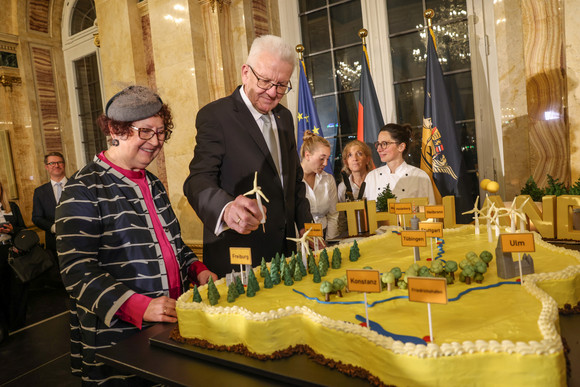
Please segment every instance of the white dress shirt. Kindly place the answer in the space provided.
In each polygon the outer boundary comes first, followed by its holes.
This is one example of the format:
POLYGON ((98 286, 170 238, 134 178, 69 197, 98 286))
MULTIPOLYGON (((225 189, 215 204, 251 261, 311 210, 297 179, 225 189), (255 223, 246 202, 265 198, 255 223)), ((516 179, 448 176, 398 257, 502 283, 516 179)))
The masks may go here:
MULTIPOLYGON (((57 183, 60 183, 51 179, 50 181, 52 186, 53 192, 56 200, 57 198, 57 183)), ((65 186, 68 180, 67 177, 65 177, 59 182, 62 184, 61 187, 64 191, 64 186, 65 186)), ((57 201, 58 203, 58 200, 57 201)))
POLYGON ((313 189, 306 181, 303 180, 306 187, 306 196, 309 201, 313 218, 315 223, 321 223, 323 228, 326 229, 326 239, 333 239, 339 236, 338 227, 338 214, 336 207, 338 199, 336 183, 333 176, 323 171, 316 175, 313 189))
POLYGON ((397 197, 397 200, 405 198, 416 198, 427 197, 430 205, 436 204, 432 184, 430 179, 426 172, 418 168, 408 165, 405 161, 392 173, 387 164, 369 172, 365 179, 366 187, 364 196, 369 200, 376 200, 379 194, 382 193, 388 184, 392 193, 397 197))
MULTIPOLYGON (((353 179, 353 175, 352 174, 348 176, 354 199, 357 200, 360 191, 360 187, 355 183, 353 179)), ((342 181, 338 186, 338 198, 339 202, 346 202, 346 185, 342 181)), ((365 187, 365 191, 366 193, 366 189, 365 187)))

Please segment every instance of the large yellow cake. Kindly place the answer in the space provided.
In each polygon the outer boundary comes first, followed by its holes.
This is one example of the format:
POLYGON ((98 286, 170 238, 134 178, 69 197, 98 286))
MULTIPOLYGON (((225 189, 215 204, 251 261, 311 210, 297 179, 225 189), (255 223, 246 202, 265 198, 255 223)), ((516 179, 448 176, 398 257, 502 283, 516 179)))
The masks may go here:
MULTIPOLYGON (((370 320, 396 336, 390 337, 360 325, 361 317, 365 315, 362 293, 347 292, 342 299, 333 295, 330 303, 326 303, 311 275, 291 286, 280 284, 271 289, 263 289, 263 280, 259 277, 261 289, 254 297, 241 296, 233 303, 226 302, 227 288, 223 279, 216 283, 221 296, 218 305, 209 306, 206 286, 200 289, 203 301, 199 303, 192 302, 192 290, 181 296, 177 303, 179 335, 194 342, 214 345, 224 349, 241 345, 247 355, 260 358, 304 348, 336 363, 337 368, 364 377, 377 384, 408 385, 504 385, 557 386, 566 384, 565 358, 558 328, 558 308, 567 303, 576 304, 580 299, 580 253, 548 245, 536 234, 536 252, 531 254, 534 260, 535 274, 525 276, 523 285, 515 281, 498 278, 494 258, 482 284, 456 282, 448 287, 448 305, 431 305, 434 343, 425 343, 420 340, 429 334, 427 304, 408 302, 406 289, 367 294, 370 320)), ((404 270, 413 262, 413 248, 401 246, 399 234, 389 232, 358 241, 361 258, 355 263, 348 260, 350 244, 339 245, 343 257, 341 269, 330 269, 324 280, 332 280, 345 274, 345 270, 370 266, 383 272, 397 266, 404 270)), ((490 244, 484 227, 481 235, 475 235, 473 225, 444 231, 441 259, 461 261, 467 252, 495 251, 497 240, 490 244)), ((431 257, 431 248, 420 248, 421 264, 429 265, 426 259, 431 257)))

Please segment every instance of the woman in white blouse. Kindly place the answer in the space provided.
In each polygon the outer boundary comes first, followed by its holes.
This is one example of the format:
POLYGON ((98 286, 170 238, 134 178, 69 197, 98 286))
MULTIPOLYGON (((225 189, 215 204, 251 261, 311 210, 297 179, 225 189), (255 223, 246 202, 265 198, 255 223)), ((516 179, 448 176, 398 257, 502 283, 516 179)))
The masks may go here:
POLYGON ((391 191, 397 198, 397 200, 404 198, 416 198, 427 197, 431 205, 435 204, 435 200, 434 193, 431 181, 427 173, 420 169, 407 164, 404 160, 403 156, 408 151, 411 134, 411 126, 407 124, 403 125, 389 123, 380 130, 375 146, 382 162, 387 164, 370 172, 365 179, 366 186, 365 191, 365 197, 369 200, 376 200, 379 194, 389 185, 391 191))
POLYGON ((342 153, 343 169, 343 181, 338 186, 338 198, 339 202, 344 202, 348 200, 361 200, 364 196, 364 189, 361 193, 361 187, 367 175, 374 167, 372 160, 372 154, 371 150, 367 144, 358 140, 351 140, 344 148, 342 153), (347 187, 345 183, 345 174, 348 179, 349 186, 352 193, 352 198, 347 197, 347 187))
POLYGON ((308 130, 304 133, 303 142, 300 152, 301 156, 301 165, 304 172, 304 176, 303 180, 306 187, 306 195, 310 204, 311 213, 316 223, 321 223, 327 240, 336 238, 338 235, 338 214, 336 207, 338 200, 336 183, 333 176, 325 172, 324 169, 327 164, 330 153, 330 144, 325 138, 318 136, 308 130))
MULTIPOLYGON (((343 164, 342 173, 342 181, 338 186, 338 201, 342 202, 360 200, 364 198, 365 188, 364 182, 367 175, 374 167, 371 150, 367 144, 358 140, 351 140, 344 148, 342 154, 342 160, 343 164)), ((348 230, 346 213, 343 211, 339 213, 339 233, 342 238, 348 236, 348 230)), ((366 232, 365 221, 361 218, 359 219, 357 214, 357 221, 359 225, 359 232, 366 232)))

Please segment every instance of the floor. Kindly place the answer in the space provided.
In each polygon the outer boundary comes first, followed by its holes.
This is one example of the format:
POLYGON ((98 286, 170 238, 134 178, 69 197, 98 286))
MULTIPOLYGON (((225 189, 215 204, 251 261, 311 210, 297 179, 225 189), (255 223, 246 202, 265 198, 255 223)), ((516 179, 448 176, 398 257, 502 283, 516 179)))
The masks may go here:
MULTIPOLYGON (((16 387, 37 385, 44 386, 80 386, 80 379, 71 375, 69 363, 69 346, 68 297, 63 288, 53 288, 40 287, 30 289, 27 320, 29 325, 22 329, 12 333, 5 343, 0 344, 0 386, 12 386, 16 387)), ((560 316, 561 332, 571 350, 568 355, 571 365, 571 376, 568 382, 568 387, 580 387, 580 315, 560 316)))

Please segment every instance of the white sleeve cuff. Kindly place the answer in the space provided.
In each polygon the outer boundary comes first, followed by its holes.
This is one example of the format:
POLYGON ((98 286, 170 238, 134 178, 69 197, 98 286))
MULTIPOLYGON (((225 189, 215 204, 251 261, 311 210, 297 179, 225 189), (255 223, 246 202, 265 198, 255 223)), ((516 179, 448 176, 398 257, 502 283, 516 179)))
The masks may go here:
POLYGON ((224 231, 228 230, 229 228, 226 223, 223 219, 223 217, 225 210, 233 201, 230 201, 223 207, 218 218, 218 220, 216 226, 214 230, 215 235, 218 236, 224 231))

